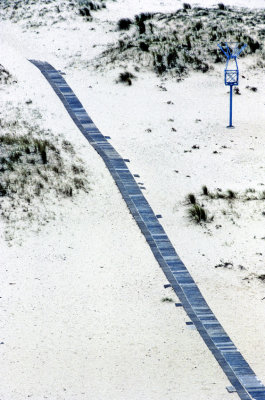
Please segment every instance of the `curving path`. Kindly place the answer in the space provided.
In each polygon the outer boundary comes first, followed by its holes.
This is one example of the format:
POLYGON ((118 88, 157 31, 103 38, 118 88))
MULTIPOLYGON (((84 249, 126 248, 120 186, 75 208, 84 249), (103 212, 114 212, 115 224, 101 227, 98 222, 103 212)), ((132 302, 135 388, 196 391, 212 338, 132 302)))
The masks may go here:
POLYGON ((141 191, 133 176, 127 167, 126 163, 111 145, 106 138, 102 135, 88 115, 80 102, 59 72, 46 62, 30 60, 43 74, 61 100, 72 119, 85 137, 103 159, 122 195, 129 209, 147 241, 156 259, 178 297, 181 303, 192 322, 188 323, 194 325, 232 384, 234 389, 242 400, 265 400, 265 388, 229 337, 209 307, 187 269, 178 256, 174 248, 157 218, 141 191))

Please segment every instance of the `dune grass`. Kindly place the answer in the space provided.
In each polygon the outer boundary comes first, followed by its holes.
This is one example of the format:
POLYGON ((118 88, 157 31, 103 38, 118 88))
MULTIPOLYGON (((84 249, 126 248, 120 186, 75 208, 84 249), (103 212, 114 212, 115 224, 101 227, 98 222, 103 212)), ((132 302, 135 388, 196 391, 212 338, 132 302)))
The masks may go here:
POLYGON ((0 208, 1 216, 8 225, 16 226, 24 221, 28 223, 33 222, 38 226, 48 222, 51 218, 50 207, 58 202, 62 203, 64 198, 74 199, 81 192, 89 193, 90 189, 87 177, 88 173, 81 160, 77 156, 71 143, 65 140, 61 140, 50 131, 42 128, 33 122, 33 116, 31 122, 23 118, 21 110, 17 109, 16 113, 9 119, 1 118, 0 123, 0 208))
POLYGON ((205 73, 212 69, 216 63, 224 62, 224 58, 221 52, 217 47, 217 42, 234 41, 249 45, 244 52, 243 57, 247 54, 255 54, 259 63, 265 65, 264 37, 265 33, 264 27, 265 17, 262 11, 243 8, 239 11, 232 7, 222 7, 220 4, 212 8, 196 7, 184 7, 173 13, 141 13, 132 20, 124 18, 117 22, 117 30, 121 33, 118 41, 110 45, 95 61, 96 68, 103 68, 107 65, 111 68, 123 66, 125 69, 132 64, 139 70, 139 68, 151 70, 158 75, 171 75, 179 77, 183 77, 193 70, 205 73))

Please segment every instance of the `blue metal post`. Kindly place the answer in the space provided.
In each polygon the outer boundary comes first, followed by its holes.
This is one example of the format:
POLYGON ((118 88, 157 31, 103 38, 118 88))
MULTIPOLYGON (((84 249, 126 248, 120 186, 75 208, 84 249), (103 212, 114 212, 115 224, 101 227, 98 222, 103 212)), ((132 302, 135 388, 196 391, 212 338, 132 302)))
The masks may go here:
POLYGON ((238 86, 239 75, 239 71, 238 67, 237 58, 240 54, 247 46, 246 44, 242 45, 239 49, 239 44, 233 43, 227 43, 227 41, 223 47, 223 44, 218 44, 218 46, 225 56, 226 56, 227 60, 225 69, 224 74, 225 85, 230 87, 230 105, 229 124, 226 128, 235 128, 232 124, 232 106, 233 86, 238 86), (232 63, 232 68, 231 66, 232 63))
POLYGON ((229 128, 234 128, 234 126, 232 124, 232 101, 233 89, 233 85, 230 85, 230 113, 229 122, 229 126, 226 127, 229 128))

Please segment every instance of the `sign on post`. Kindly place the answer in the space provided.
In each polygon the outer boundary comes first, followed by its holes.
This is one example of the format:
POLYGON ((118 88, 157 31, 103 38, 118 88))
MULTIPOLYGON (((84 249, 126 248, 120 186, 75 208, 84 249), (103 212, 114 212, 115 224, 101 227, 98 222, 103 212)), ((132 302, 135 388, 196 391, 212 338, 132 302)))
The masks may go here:
POLYGON ((238 67, 237 58, 240 54, 248 45, 244 44, 239 48, 239 43, 231 43, 225 42, 225 44, 218 44, 218 46, 225 56, 226 56, 227 60, 224 72, 224 81, 226 86, 230 86, 230 99, 229 120, 229 124, 226 128, 234 128, 232 121, 232 102, 233 90, 233 86, 237 86, 239 81, 239 69, 238 67))

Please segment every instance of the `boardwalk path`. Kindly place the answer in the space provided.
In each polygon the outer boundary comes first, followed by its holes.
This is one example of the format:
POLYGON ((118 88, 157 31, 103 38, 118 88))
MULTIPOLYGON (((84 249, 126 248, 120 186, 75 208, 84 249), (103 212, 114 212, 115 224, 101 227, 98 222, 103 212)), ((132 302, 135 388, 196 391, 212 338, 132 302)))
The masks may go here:
POLYGON ((63 103, 70 116, 85 137, 103 159, 122 195, 130 211, 146 239, 156 259, 178 297, 183 307, 204 341, 218 362, 242 400, 265 400, 265 387, 258 379, 254 372, 230 339, 209 307, 187 269, 176 253, 174 248, 157 218, 141 191, 133 176, 127 167, 126 163, 97 128, 88 115, 80 102, 59 72, 46 62, 30 60, 41 71, 63 103))

